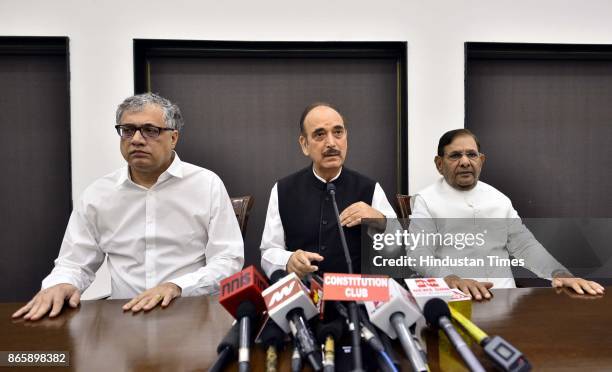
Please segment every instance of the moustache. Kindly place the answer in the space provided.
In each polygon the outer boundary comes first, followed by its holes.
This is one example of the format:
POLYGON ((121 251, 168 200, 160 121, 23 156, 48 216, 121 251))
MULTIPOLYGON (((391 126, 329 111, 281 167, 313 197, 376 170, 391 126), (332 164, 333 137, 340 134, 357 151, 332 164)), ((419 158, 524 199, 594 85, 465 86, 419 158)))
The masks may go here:
POLYGON ((329 149, 323 153, 323 156, 327 157, 330 156, 337 156, 341 155, 341 152, 339 150, 333 149, 329 149))

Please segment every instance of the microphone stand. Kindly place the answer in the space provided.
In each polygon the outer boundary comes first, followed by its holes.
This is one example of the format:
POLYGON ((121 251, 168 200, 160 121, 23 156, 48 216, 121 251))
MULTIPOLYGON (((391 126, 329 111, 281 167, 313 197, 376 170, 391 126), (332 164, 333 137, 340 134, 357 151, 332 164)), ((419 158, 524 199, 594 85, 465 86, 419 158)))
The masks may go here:
MULTIPOLYGON (((357 306, 354 301, 348 302, 349 320, 349 329, 351 334, 353 361, 354 367, 353 371, 358 372, 363 372, 361 348, 360 344, 361 342, 360 321, 357 306)), ((348 268, 349 274, 354 274, 353 270, 352 261, 349 252, 343 228, 341 222, 338 208, 335 197, 335 185, 332 183, 327 183, 327 191, 331 196, 339 231, 339 234, 346 261, 348 268)))

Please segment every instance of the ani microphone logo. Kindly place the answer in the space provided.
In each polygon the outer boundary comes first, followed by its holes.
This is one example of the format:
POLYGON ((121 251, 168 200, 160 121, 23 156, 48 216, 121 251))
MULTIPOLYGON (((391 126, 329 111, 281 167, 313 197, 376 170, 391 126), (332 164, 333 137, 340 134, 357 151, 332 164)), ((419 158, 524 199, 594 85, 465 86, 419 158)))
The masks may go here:
POLYGON ((296 281, 291 281, 289 284, 274 292, 271 297, 270 301, 268 305, 269 308, 280 302, 285 298, 288 297, 293 294, 295 285, 296 285, 296 281))

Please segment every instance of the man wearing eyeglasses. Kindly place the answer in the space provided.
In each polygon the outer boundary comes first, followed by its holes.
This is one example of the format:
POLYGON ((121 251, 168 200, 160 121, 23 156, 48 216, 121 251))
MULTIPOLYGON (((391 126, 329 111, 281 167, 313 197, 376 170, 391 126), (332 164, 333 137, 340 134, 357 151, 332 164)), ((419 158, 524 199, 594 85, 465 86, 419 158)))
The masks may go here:
POLYGON ((81 293, 93 282, 96 272, 106 256, 112 282, 112 298, 132 298, 122 307, 126 311, 149 310, 159 305, 166 307, 176 297, 216 293, 220 280, 240 270, 244 262, 243 239, 228 195, 221 179, 209 170, 181 161, 174 150, 183 124, 183 118, 179 108, 168 100, 155 94, 147 93, 126 98, 116 111, 116 130, 120 137, 120 150, 128 165, 101 178, 88 187, 71 215, 54 269, 43 281, 42 290, 12 316, 33 320, 40 319, 48 313, 50 317, 58 316, 66 300, 72 308, 78 305, 81 293))
POLYGON ((444 277, 450 287, 460 289, 477 300, 491 298, 490 287, 514 287, 515 283, 508 263, 510 254, 519 263, 541 277, 552 279, 552 287, 568 287, 580 294, 601 295, 605 289, 595 282, 573 277, 534 237, 522 223, 509 198, 491 186, 478 180, 486 157, 480 151, 480 144, 476 136, 468 129, 458 129, 447 132, 440 138, 435 163, 438 172, 443 176, 436 182, 413 196, 411 220, 409 231, 413 234, 439 233, 441 237, 465 237, 467 233, 480 234, 481 241, 474 240, 470 246, 453 244, 423 243, 409 248, 408 255, 416 258, 416 262, 425 264, 416 266, 415 270, 428 277, 444 277), (426 256, 439 259, 450 258, 441 265, 426 256), (482 259, 484 267, 477 265, 477 259, 482 259))

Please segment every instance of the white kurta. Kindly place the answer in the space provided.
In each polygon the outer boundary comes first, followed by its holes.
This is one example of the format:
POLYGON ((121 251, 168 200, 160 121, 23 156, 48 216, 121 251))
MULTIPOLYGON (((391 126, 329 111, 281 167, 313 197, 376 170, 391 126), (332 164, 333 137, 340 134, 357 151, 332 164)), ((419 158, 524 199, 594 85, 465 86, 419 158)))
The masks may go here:
MULTIPOLYGON (((452 246, 444 245, 426 246, 422 245, 407 253, 412 256, 430 255, 440 258, 448 257, 457 258, 465 257, 476 258, 484 258, 491 256, 507 259, 511 256, 524 260, 524 267, 541 277, 550 279, 554 272, 561 270, 568 272, 535 238, 523 224, 510 199, 490 185, 479 181, 473 189, 466 191, 454 189, 441 177, 438 181, 414 195, 411 201, 412 211, 410 229, 410 233, 423 232, 450 233, 465 232, 466 226, 471 233, 488 229, 483 246, 472 246, 459 250, 452 246)), ((489 267, 477 272, 484 275, 476 277, 473 275, 476 270, 458 266, 450 267, 420 267, 416 270, 426 277, 442 277, 453 274, 463 277, 492 282, 496 288, 513 288, 515 284, 510 267, 489 267)))

